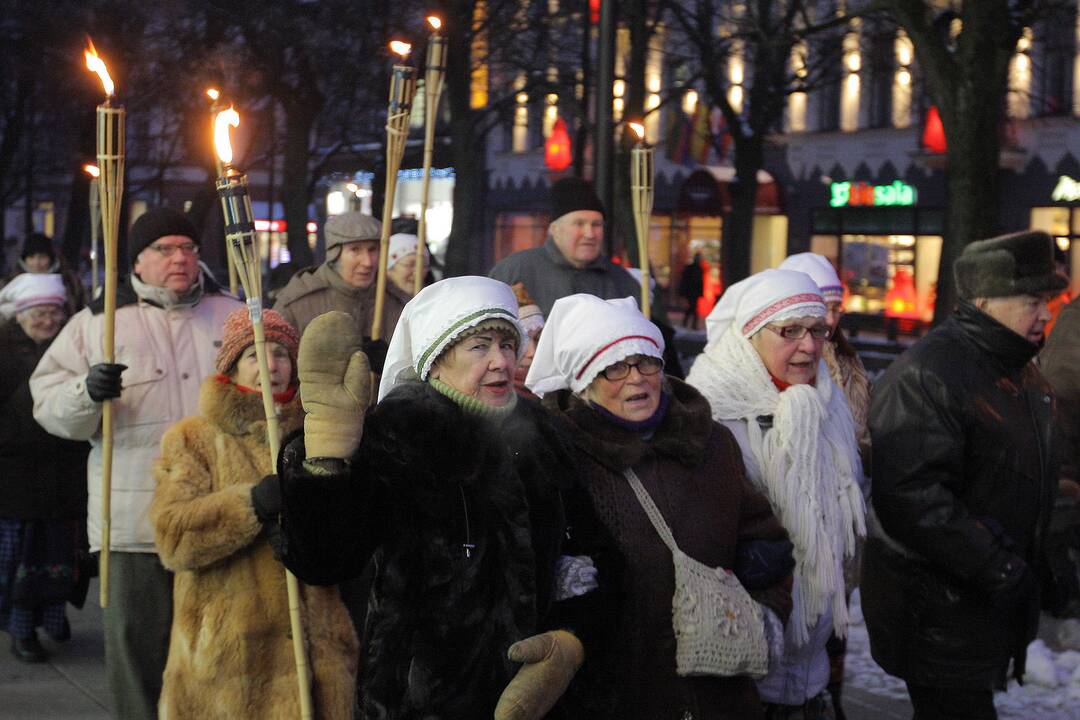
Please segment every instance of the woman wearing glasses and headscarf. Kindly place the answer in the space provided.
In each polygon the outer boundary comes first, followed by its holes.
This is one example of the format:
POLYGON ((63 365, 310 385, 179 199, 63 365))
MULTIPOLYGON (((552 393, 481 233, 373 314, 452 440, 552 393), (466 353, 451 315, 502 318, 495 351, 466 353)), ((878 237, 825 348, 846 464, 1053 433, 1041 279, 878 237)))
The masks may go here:
MULTIPOLYGON (((600 585, 618 596, 615 639, 608 652, 589 661, 567 695, 572 718, 748 719, 762 717, 760 701, 750 675, 682 677, 678 632, 673 626, 673 600, 678 578, 671 545, 709 568, 733 569, 753 598, 784 617, 790 610, 791 547, 767 500, 747 482, 739 449, 730 432, 710 419, 708 402, 693 388, 663 374, 664 340, 658 328, 641 314, 632 298, 605 300, 579 293, 555 301, 525 383, 569 427, 590 501, 604 530, 594 546, 608 548, 582 561, 597 568, 600 585), (650 501, 663 519, 655 519, 650 501)), ((716 635, 743 633, 743 624, 716 628, 716 635)), ((753 613, 757 634, 765 634, 760 609, 753 613)))
POLYGON ((865 506, 860 487, 861 469, 851 411, 821 359, 822 346, 830 336, 824 300, 814 279, 798 271, 768 269, 730 287, 707 319, 707 347, 687 378, 710 402, 713 418, 728 427, 738 441, 750 479, 767 497, 794 544, 795 567, 794 608, 786 629, 783 657, 770 660, 769 675, 757 684, 769 718, 819 718, 826 711, 829 668, 826 645, 832 632, 845 637, 848 621, 843 562, 855 552, 857 538, 865 535, 865 506))

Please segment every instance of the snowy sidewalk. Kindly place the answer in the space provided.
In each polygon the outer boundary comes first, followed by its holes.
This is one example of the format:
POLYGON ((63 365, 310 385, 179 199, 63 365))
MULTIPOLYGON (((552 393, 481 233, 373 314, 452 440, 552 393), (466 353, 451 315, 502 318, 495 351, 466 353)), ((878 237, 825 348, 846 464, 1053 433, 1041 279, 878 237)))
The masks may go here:
MULTIPOLYGON (((1028 649, 1026 684, 1022 688, 1014 681, 1010 682, 1007 693, 995 693, 995 703, 1001 720, 1080 720, 1080 648, 1053 652, 1043 640, 1036 640, 1028 649)), ((845 708, 852 717, 860 715, 851 700, 861 699, 864 693, 875 698, 907 702, 906 686, 900 679, 887 675, 871 658, 866 628, 863 622, 858 592, 852 598, 852 617, 845 668, 845 708)), ((1080 625, 1080 620, 1068 621, 1080 625)), ((910 718, 909 710, 907 715, 896 716, 910 718)))

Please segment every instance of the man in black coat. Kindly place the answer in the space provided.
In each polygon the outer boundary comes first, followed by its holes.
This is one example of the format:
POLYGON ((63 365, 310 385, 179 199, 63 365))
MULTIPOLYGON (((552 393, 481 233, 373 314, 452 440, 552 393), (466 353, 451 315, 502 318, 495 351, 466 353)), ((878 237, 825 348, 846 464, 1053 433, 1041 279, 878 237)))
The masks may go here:
POLYGON ((1056 463, 1050 436, 1055 403, 1051 388, 1032 362, 1041 345, 1049 313, 1046 300, 1065 286, 1067 280, 1055 272, 1051 238, 1042 232, 1022 232, 970 244, 956 262, 955 273, 960 299, 956 313, 899 358, 876 386, 869 420, 873 451, 873 510, 862 573, 862 597, 873 657, 888 672, 906 680, 917 718, 997 718, 991 694, 1005 686, 1010 658, 1016 678, 1022 679, 1026 647, 1036 634, 1039 612, 1040 558, 1056 485, 1056 463))

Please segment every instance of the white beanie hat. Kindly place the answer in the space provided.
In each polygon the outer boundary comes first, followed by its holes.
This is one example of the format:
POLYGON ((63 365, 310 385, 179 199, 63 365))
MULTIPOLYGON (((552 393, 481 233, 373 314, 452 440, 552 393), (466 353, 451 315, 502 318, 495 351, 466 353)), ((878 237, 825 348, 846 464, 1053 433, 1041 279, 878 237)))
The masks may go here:
POLYGON ((806 252, 789 256, 779 265, 779 269, 791 270, 805 273, 811 277, 818 286, 826 302, 835 302, 843 300, 844 288, 831 262, 824 256, 810 252, 806 252))
POLYGON ((462 333, 487 321, 502 320, 518 332, 518 360, 525 354, 528 338, 518 319, 516 298, 509 285, 493 279, 477 276, 462 276, 441 280, 423 289, 405 305, 389 345, 379 390, 380 401, 398 384, 412 380, 426 380, 433 364, 462 333))
POLYGON ((53 305, 66 306, 66 291, 61 274, 23 273, 17 276, 0 291, 0 315, 5 319, 9 319, 26 309, 41 305, 53 305))
POLYGON ((578 393, 588 387, 599 373, 612 364, 636 354, 662 358, 665 345, 660 329, 642 315, 633 297, 605 300, 586 294, 577 294, 557 299, 548 317, 525 382, 526 386, 538 396, 566 388, 578 393))
MULTIPOLYGON (((389 240, 387 260, 387 269, 392 268, 398 261, 411 254, 415 254, 418 244, 418 235, 403 233, 398 233, 390 236, 389 240)), ((424 252, 425 262, 430 257, 426 246, 424 252)))
POLYGON ((798 317, 824 317, 826 313, 824 300, 817 285, 809 275, 792 270, 776 269, 767 269, 730 286, 725 292, 706 320, 707 339, 711 343, 720 339, 727 329, 734 325, 744 337, 752 336, 768 323, 798 317))

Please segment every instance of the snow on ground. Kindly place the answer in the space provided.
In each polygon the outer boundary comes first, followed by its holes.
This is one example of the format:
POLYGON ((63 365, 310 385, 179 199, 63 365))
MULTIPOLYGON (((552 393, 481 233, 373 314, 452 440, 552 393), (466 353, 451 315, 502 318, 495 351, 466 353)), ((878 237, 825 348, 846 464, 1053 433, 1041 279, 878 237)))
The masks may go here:
MULTIPOLYGON (((1080 720, 1080 648, 1055 652, 1041 640, 1035 640, 1028 649, 1027 674, 1024 687, 1020 686, 1011 680, 1006 693, 995 693, 995 703, 1001 720, 1080 720)), ((907 699, 906 687, 902 680, 886 674, 872 659, 857 590, 852 598, 851 621, 845 667, 845 686, 860 688, 875 695, 899 699, 907 699)), ((1067 621, 1080 627, 1080 621, 1067 621)))

